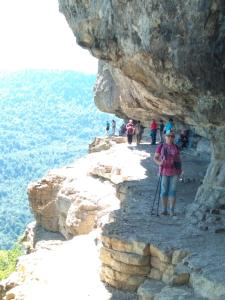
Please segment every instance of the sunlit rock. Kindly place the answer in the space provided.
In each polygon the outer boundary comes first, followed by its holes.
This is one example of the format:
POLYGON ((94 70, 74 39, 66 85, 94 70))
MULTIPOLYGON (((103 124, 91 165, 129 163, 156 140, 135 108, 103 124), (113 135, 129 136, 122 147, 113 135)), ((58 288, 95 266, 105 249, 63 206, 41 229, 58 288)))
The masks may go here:
MULTIPOLYGON (((167 119, 173 117, 177 125, 194 128, 197 133, 209 139, 212 145, 212 159, 211 168, 221 165, 220 176, 224 176, 223 166, 225 158, 225 145, 224 141, 225 131, 224 121, 225 117, 225 83, 224 68, 225 62, 224 31, 224 5, 222 1, 163 1, 125 1, 117 0, 112 2, 105 0, 91 1, 59 0, 60 11, 64 14, 80 46, 87 48, 93 55, 101 60, 95 91, 95 104, 103 111, 115 114, 123 118, 132 118, 140 121, 147 126, 152 118, 160 118, 167 119)), ((201 218, 205 219, 204 215, 208 207, 219 207, 221 198, 225 198, 225 187, 220 185, 220 196, 218 197, 218 186, 215 178, 208 171, 209 178, 204 181, 203 186, 196 197, 196 201, 188 216, 196 219, 195 210, 202 211, 201 218), (210 194, 210 201, 206 196, 210 194)))

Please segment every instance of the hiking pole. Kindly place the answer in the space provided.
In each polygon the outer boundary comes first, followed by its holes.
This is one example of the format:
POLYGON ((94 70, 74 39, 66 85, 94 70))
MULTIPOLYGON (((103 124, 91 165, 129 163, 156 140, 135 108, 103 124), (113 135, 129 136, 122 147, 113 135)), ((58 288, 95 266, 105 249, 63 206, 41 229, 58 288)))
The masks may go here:
POLYGON ((158 196, 157 211, 157 216, 159 216, 159 204, 160 200, 161 188, 162 178, 163 174, 162 176, 163 169, 163 165, 161 165, 161 167, 159 179, 159 192, 158 196))
MULTIPOLYGON (((161 177, 161 176, 160 174, 157 184, 156 191, 154 197, 152 206, 151 211, 151 215, 153 215, 153 213, 156 197, 157 197, 158 189, 160 190, 158 191, 160 191, 161 177)), ((158 217, 158 212, 159 200, 160 199, 158 198, 157 211, 157 215, 158 217)), ((159 194, 159 195, 158 197, 161 197, 160 196, 160 193, 159 194)))
POLYGON ((159 204, 160 200, 161 188, 162 176, 160 173, 159 182, 159 192, 158 196, 157 211, 157 216, 159 216, 159 204))

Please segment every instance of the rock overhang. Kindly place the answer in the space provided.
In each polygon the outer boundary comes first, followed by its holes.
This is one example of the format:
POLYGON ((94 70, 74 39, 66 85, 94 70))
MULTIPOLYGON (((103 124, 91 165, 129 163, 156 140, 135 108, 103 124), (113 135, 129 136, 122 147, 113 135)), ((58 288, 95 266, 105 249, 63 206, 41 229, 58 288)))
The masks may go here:
POLYGON ((147 127, 152 118, 160 118, 167 119, 172 116, 176 123, 194 128, 198 134, 208 138, 212 144, 212 160, 202 186, 196 196, 196 205, 192 210, 192 214, 196 213, 197 206, 202 213, 200 219, 207 219, 207 209, 224 205, 225 186, 221 184, 218 185, 216 177, 224 178, 225 145, 224 141, 225 131, 224 121, 225 117, 225 5, 221 0, 176 1, 152 0, 148 1, 122 0, 109 1, 103 0, 89 1, 59 0, 60 10, 65 16, 77 39, 78 44, 86 48, 100 60, 98 76, 95 89, 95 103, 100 110, 117 115, 122 118, 132 118, 140 121, 147 127))
POLYGON ((95 101, 100 110, 116 114, 121 117, 134 117, 145 122, 149 121, 152 116, 174 116, 178 121, 204 129, 201 133, 206 135, 210 132, 205 126, 210 124, 213 128, 222 124, 225 116, 225 78, 224 74, 225 54, 224 38, 225 14, 224 4, 220 1, 198 1, 194 3, 190 1, 123 1, 119 0, 111 2, 102 0, 94 1, 70 1, 60 0, 60 11, 64 14, 80 45, 90 50, 92 54, 104 62, 105 67, 99 67, 99 79, 96 86, 95 101))

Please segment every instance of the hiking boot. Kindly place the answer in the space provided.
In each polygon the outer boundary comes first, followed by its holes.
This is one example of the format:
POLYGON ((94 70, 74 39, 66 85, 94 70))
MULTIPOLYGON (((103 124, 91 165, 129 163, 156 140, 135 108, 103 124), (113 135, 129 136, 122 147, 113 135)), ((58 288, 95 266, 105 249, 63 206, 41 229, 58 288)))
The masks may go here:
POLYGON ((170 212, 170 216, 172 217, 177 215, 176 214, 175 212, 170 212))

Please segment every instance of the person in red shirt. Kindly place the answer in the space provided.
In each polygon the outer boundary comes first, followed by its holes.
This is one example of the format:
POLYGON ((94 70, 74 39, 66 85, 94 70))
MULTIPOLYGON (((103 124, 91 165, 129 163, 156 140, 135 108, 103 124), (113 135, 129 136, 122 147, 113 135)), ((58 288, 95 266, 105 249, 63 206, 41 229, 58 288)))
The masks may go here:
POLYGON ((128 144, 132 144, 133 136, 135 132, 135 128, 133 122, 133 120, 129 120, 129 121, 126 126, 127 139, 128 143, 128 144))
POLYGON ((156 144, 156 140, 157 130, 158 126, 155 120, 156 119, 153 119, 150 125, 150 132, 151 140, 151 144, 154 145, 156 144))
POLYGON ((159 173, 161 177, 160 193, 163 209, 161 215, 168 215, 167 206, 168 208, 168 202, 170 202, 170 215, 173 216, 175 215, 176 195, 176 186, 178 178, 182 171, 181 166, 181 161, 180 156, 179 149, 175 143, 174 145, 174 140, 175 136, 174 132, 168 129, 165 136, 166 143, 160 144, 157 148, 154 156, 154 160, 159 166, 159 173))

